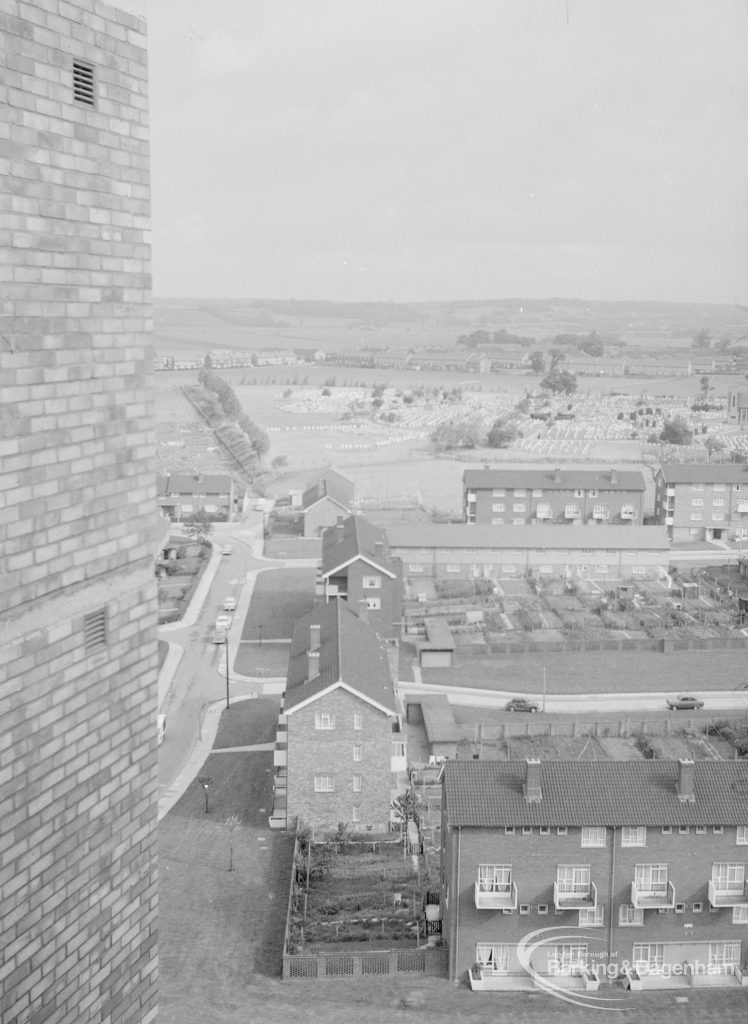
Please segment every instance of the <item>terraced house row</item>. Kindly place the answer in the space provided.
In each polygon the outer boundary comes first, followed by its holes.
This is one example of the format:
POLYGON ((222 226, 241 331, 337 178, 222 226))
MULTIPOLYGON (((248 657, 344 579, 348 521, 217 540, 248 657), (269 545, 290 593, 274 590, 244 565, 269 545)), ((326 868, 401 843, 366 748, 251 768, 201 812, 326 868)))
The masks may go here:
POLYGON ((685 984, 739 985, 748 980, 748 762, 547 762, 449 761, 442 771, 442 879, 443 935, 449 946, 449 977, 468 981, 474 990, 525 988, 532 972, 570 988, 596 983, 595 970, 620 969, 634 988, 685 984), (528 951, 528 938, 535 933, 536 946, 528 951))

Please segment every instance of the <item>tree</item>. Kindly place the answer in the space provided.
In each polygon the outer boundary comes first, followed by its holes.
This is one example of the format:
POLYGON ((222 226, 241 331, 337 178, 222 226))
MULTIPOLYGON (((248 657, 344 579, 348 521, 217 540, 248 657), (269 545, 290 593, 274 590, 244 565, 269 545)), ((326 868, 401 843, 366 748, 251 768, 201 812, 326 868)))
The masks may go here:
POLYGON ((225 826, 229 834, 230 855, 229 860, 229 872, 233 872, 233 832, 241 825, 241 821, 238 815, 231 815, 225 822, 225 826))
POLYGON ((407 831, 408 822, 412 820, 419 825, 418 801, 415 791, 411 789, 401 794, 391 802, 391 807, 394 818, 400 822, 402 831, 407 831))
POLYGON ((577 380, 575 375, 569 371, 553 369, 540 381, 540 387, 555 394, 571 394, 575 392, 577 388, 577 380))
POLYGON ((205 510, 201 509, 184 519, 182 524, 190 537, 197 540, 202 544, 206 543, 214 528, 213 524, 205 510))
POLYGON ((537 350, 529 354, 529 362, 533 373, 538 374, 542 374, 545 370, 546 362, 544 354, 541 351, 537 350))
POLYGON ((444 451, 457 448, 476 448, 480 442, 480 432, 476 424, 470 423, 460 423, 448 422, 440 425, 432 434, 430 439, 436 451, 444 451))
POLYGON ((707 329, 701 329, 694 334, 692 340, 692 347, 699 349, 708 349, 711 345, 710 331, 707 329))
POLYGON ((603 341, 599 337, 596 332, 593 332, 577 344, 580 351, 592 357, 602 357, 605 351, 605 347, 603 341))
POLYGON ((274 457, 271 463, 272 469, 279 470, 286 467, 288 463, 288 458, 284 455, 279 455, 274 457))
POLYGON ((709 437, 705 440, 704 445, 709 455, 710 460, 715 451, 725 451, 725 443, 716 437, 709 437))
POLYGON ((700 379, 700 389, 701 395, 704 401, 706 401, 709 392, 712 388, 708 375, 703 375, 700 379))
POLYGON ((505 419, 500 418, 495 420, 488 433, 487 440, 488 446, 494 448, 506 448, 511 446, 518 436, 519 432, 515 424, 505 419))
POLYGON ((662 442, 677 445, 687 445, 691 443, 692 437, 692 432, 685 420, 682 417, 676 416, 671 419, 667 420, 666 419, 658 439, 662 442))
POLYGON ((555 347, 549 348, 550 364, 550 370, 554 371, 560 362, 565 359, 565 354, 559 349, 555 347))

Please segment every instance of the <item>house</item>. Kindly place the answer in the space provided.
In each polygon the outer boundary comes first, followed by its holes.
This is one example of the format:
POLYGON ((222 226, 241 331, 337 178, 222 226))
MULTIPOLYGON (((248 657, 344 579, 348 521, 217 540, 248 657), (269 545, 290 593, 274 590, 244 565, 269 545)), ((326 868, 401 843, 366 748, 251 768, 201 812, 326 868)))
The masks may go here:
POLYGON ((728 389, 727 394, 727 422, 741 424, 741 425, 748 424, 748 391, 739 389, 728 389))
POLYGON ((303 519, 303 536, 308 537, 319 537, 325 529, 335 524, 340 516, 350 513, 350 505, 345 495, 333 482, 329 482, 323 479, 308 488, 301 494, 301 507, 303 519))
POLYGON ((391 677, 387 649, 368 622, 341 598, 319 605, 295 623, 287 677, 274 754, 275 778, 272 827, 287 827, 295 821, 323 830, 335 830, 341 821, 363 831, 383 832, 390 829, 390 805, 398 790, 398 775, 406 769, 405 735, 391 677))
POLYGON ((546 992, 585 984, 597 972, 609 976, 629 964, 629 979, 644 988, 684 984, 738 984, 746 967, 748 924, 748 762, 682 761, 448 761, 442 768, 442 834, 441 897, 444 939, 449 947, 449 976, 481 990, 525 987, 530 978, 546 992))
POLYGON ((531 573, 540 578, 561 578, 586 577, 603 581, 633 578, 661 578, 667 573, 670 557, 670 543, 664 526, 633 526, 611 525, 603 529, 588 525, 572 529, 559 525, 519 526, 500 529, 490 526, 474 526, 463 524, 389 524, 387 533, 392 554, 402 561, 404 576, 416 585, 418 579, 492 579, 509 578, 531 573))
POLYGON ((226 521, 232 519, 238 499, 235 494, 234 481, 230 474, 197 474, 168 473, 157 477, 157 502, 163 513, 172 519, 178 521, 197 512, 204 512, 213 520, 226 521))
POLYGON ((386 532, 360 516, 339 517, 336 525, 325 530, 322 535, 322 555, 318 573, 316 593, 324 602, 339 597, 347 601, 355 611, 365 605, 369 622, 383 639, 395 642, 400 638, 402 613, 402 565, 399 559, 392 556, 386 532))
POLYGON ((655 473, 655 519, 666 526, 669 537, 676 541, 743 539, 748 537, 748 468, 747 464, 672 463, 661 465, 655 473))
POLYGON ((545 468, 534 469, 486 468, 466 470, 463 475, 463 504, 466 523, 499 526, 554 522, 568 525, 622 523, 642 522, 645 482, 641 472, 635 471, 545 468))

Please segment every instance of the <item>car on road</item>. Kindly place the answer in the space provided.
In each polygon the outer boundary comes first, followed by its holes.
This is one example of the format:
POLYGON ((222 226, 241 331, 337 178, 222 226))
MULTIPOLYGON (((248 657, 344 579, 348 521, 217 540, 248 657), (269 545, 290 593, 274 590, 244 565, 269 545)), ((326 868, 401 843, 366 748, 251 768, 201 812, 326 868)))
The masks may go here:
POLYGON ((215 627, 216 631, 228 631, 231 625, 232 619, 232 615, 219 615, 216 620, 215 627))
POLYGON ((224 611, 230 612, 236 610, 237 603, 235 597, 226 597, 223 603, 223 607, 224 611))
POLYGON ((693 696, 681 695, 676 698, 668 699, 666 703, 669 710, 697 710, 704 707, 704 702, 693 696))
POLYGON ((213 633, 212 638, 212 642, 215 644, 222 644, 227 643, 227 637, 228 635, 226 630, 220 630, 216 629, 213 633))
POLYGON ((514 697, 505 705, 505 710, 513 712, 520 711, 532 713, 536 713, 539 709, 539 705, 527 699, 519 697, 514 697))
POLYGON ((223 555, 231 555, 233 552, 233 546, 229 545, 228 546, 224 546, 221 551, 222 556, 223 555))

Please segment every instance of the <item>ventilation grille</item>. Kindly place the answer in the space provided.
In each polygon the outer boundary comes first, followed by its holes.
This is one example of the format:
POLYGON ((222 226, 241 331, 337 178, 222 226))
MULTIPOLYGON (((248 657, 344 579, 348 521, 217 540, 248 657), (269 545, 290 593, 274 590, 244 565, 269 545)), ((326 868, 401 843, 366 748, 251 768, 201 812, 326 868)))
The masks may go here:
POLYGON ((98 611, 87 615, 84 617, 84 635, 85 649, 87 654, 92 654, 106 647, 107 645, 107 613, 105 608, 98 611))
POLYGON ((74 100, 92 106, 94 105, 94 70, 93 66, 82 62, 73 61, 73 86, 74 100))

